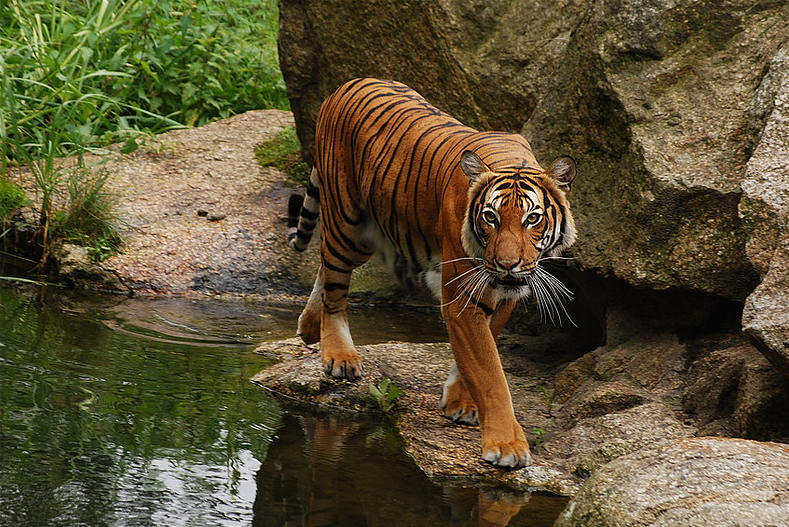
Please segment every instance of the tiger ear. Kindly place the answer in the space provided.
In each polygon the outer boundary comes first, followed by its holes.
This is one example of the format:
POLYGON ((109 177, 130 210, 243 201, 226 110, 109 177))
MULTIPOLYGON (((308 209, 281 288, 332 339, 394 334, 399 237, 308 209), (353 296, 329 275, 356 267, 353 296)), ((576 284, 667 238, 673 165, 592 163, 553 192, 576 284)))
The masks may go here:
POLYGON ((479 179, 480 175, 486 172, 490 172, 490 168, 486 165, 476 153, 467 150, 462 153, 460 163, 461 168, 465 174, 469 177, 471 185, 479 179))
POLYGON ((551 163, 545 172, 546 174, 554 179, 558 183, 559 187, 565 190, 570 190, 571 185, 577 174, 575 160, 569 156, 560 156, 551 163))

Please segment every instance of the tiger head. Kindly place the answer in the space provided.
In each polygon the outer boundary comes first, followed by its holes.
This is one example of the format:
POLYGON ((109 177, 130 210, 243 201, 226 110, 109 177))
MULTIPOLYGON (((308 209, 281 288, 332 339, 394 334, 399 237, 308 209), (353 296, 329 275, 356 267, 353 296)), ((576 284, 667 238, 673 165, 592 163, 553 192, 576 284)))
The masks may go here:
POLYGON ((540 265, 572 244, 576 238, 575 224, 565 195, 576 174, 576 164, 570 156, 563 156, 554 160, 546 170, 528 165, 489 168, 474 152, 464 151, 461 157, 460 166, 469 179, 468 205, 462 233, 463 249, 478 267, 477 282, 486 284, 497 291, 502 298, 518 299, 535 294, 539 304, 556 298, 556 289, 560 287, 569 296, 563 285, 540 265))

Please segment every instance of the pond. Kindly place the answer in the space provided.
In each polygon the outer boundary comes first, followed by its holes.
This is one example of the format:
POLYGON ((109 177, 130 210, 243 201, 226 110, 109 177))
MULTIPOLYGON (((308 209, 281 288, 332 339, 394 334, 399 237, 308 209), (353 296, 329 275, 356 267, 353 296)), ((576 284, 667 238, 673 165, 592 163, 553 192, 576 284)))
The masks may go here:
MULTIPOLYGON (((167 299, 128 299, 16 288, 0 285, 0 526, 320 526, 483 525, 550 526, 567 500, 540 493, 518 495, 429 481, 403 452, 397 433, 383 420, 365 420, 353 415, 308 415, 283 408, 248 379, 272 362, 252 352, 258 342, 292 336, 299 307, 247 301, 167 299)), ((351 321, 359 343, 393 340, 445 340, 436 315, 398 309, 366 308, 351 321)))

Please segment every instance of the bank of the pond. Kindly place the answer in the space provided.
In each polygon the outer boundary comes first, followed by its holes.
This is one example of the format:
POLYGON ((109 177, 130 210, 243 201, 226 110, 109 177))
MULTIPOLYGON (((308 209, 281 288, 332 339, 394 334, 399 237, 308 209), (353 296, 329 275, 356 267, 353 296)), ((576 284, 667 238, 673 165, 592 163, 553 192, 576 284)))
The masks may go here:
MULTIPOLYGON (((67 245, 53 254, 60 279, 77 287, 137 295, 169 295, 190 296, 223 295, 286 296, 308 292, 316 266, 315 247, 304 257, 287 248, 285 226, 288 196, 302 189, 277 168, 260 166, 254 149, 293 124, 292 114, 284 110, 252 111, 198 128, 173 131, 143 140, 135 152, 123 155, 119 153, 92 160, 98 163, 94 170, 108 175, 104 188, 117 197, 123 242, 120 252, 97 264, 90 264, 87 251, 77 246, 67 245)), ((24 172, 15 176, 34 199, 35 195, 31 174, 24 172)), ((30 221, 35 221, 35 214, 28 214, 30 221)))

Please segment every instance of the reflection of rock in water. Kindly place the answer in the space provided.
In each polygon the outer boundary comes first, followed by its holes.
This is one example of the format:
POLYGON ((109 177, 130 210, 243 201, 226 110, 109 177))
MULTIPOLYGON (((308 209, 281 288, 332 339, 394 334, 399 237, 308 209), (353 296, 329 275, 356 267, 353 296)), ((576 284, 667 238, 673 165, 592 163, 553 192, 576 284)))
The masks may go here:
POLYGON ((257 475, 257 494, 254 506, 253 526, 390 526, 422 525, 441 526, 492 526, 517 525, 509 522, 528 503, 530 525, 551 525, 566 501, 560 498, 540 499, 532 507, 528 494, 497 493, 470 488, 450 487, 442 488, 428 481, 401 450, 399 440, 391 430, 380 426, 363 425, 336 417, 286 417, 285 424, 270 447, 266 459, 257 475))

